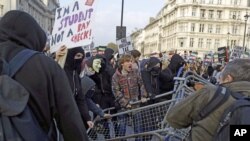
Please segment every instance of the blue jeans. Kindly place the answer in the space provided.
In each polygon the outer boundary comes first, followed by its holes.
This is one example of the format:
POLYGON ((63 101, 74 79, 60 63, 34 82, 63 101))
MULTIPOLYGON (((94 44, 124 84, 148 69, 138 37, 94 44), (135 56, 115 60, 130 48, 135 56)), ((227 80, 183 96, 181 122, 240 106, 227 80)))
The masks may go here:
MULTIPOLYGON (((140 113, 137 113, 133 114, 127 114, 118 116, 119 125, 118 126, 118 136, 125 136, 126 132, 127 127, 128 126, 134 127, 133 128, 134 134, 141 133, 143 132, 142 123, 142 115, 140 113)), ((136 141, 142 141, 142 139, 140 139, 139 137, 134 140, 136 141)))

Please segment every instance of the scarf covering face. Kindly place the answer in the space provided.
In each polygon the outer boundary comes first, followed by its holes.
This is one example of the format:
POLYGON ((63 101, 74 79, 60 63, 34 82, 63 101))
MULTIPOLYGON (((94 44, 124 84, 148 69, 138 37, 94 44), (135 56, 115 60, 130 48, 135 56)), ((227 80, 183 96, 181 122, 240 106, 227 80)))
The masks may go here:
POLYGON ((68 70, 72 70, 70 71, 76 70, 79 75, 81 71, 81 63, 84 57, 83 57, 80 59, 75 59, 75 55, 78 53, 82 53, 84 56, 84 51, 82 47, 78 47, 70 49, 69 48, 68 53, 66 59, 65 65, 64 68, 68 70))
POLYGON ((1 18, 0 23, 0 42, 10 41, 16 44, 32 50, 39 51, 41 52, 44 48, 47 40, 47 37, 44 31, 32 16, 25 12, 17 10, 13 10, 8 12, 1 18))

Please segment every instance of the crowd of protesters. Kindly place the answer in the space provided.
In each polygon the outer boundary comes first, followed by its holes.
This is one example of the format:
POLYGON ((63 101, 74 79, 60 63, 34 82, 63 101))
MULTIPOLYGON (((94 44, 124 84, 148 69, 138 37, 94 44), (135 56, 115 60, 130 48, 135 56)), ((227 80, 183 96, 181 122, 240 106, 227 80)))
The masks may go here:
MULTIPOLYGON (((109 48, 103 47, 96 48, 92 51, 90 56, 85 57, 85 53, 82 47, 78 47, 69 49, 63 45, 55 54, 50 54, 48 49, 45 45, 46 41, 46 35, 33 18, 25 12, 17 11, 10 11, 0 20, 0 41, 1 45, 0 52, 0 57, 10 60, 16 53, 25 48, 46 53, 37 55, 27 62, 14 78, 30 92, 30 97, 29 102, 35 115, 44 131, 48 133, 51 124, 55 118, 58 127, 65 141, 73 140, 78 141, 87 140, 86 128, 94 128, 93 118, 89 113, 90 110, 95 117, 97 115, 104 118, 110 118, 112 113, 104 113, 103 109, 115 107, 117 112, 136 108, 141 105, 131 105, 130 102, 139 101, 146 103, 148 98, 152 99, 157 95, 173 90, 174 86, 174 79, 182 66, 186 71, 189 70, 195 72, 202 77, 214 84, 221 83, 221 74, 223 74, 224 80, 229 79, 228 82, 232 82, 235 78, 233 74, 230 75, 222 73, 223 68, 223 64, 209 64, 197 60, 190 62, 185 61, 183 57, 173 51, 163 54, 154 53, 146 59, 142 59, 141 53, 137 50, 130 51, 125 54, 120 54, 118 59, 115 51, 109 48), (25 30, 25 26, 29 26, 30 30, 25 30)), ((188 107, 190 107, 189 102, 184 103, 182 107, 174 109, 167 118, 174 127, 184 127, 192 121, 184 116, 178 116, 179 113, 183 113, 190 114, 188 107), (175 123, 175 119, 180 122, 175 123)), ((126 123, 121 123, 118 130, 124 135, 126 123)), ((186 100, 191 100, 197 97, 203 100, 203 94, 198 94, 186 100)), ((141 132, 141 126, 135 127, 135 133, 141 132)), ((137 119, 142 119, 141 114, 136 114, 137 119)), ((172 99, 170 95, 162 100, 167 100, 172 99)), ((196 138, 204 138, 198 134, 196 138)), ((229 71, 234 71, 231 65, 229 71)), ((247 86, 250 85, 247 83, 241 83, 247 86)), ((209 131, 214 132, 214 127, 209 131)), ((237 82, 237 86, 242 84, 237 82)), ((206 91, 210 91, 209 87, 206 91)), ((211 139, 211 136, 206 137, 211 139)))

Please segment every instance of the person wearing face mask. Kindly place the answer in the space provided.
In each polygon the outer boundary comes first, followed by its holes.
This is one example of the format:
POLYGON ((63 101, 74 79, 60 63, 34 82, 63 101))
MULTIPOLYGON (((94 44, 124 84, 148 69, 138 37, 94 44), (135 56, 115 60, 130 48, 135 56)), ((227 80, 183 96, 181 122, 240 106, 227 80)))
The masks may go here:
POLYGON ((235 61, 229 62, 221 73, 220 81, 220 85, 224 91, 221 91, 219 94, 223 95, 222 92, 226 95, 229 90, 230 96, 222 103, 213 110, 206 116, 197 121, 202 113, 201 112, 205 106, 206 108, 212 100, 216 100, 214 97, 215 95, 217 99, 220 95, 216 95, 216 91, 220 88, 218 86, 210 84, 205 85, 202 89, 187 97, 169 110, 166 120, 172 127, 180 129, 185 127, 192 126, 190 135, 187 140, 198 141, 210 141, 214 140, 214 137, 217 131, 220 124, 220 120, 224 113, 235 101, 238 97, 235 97, 235 92, 239 94, 243 97, 250 97, 250 73, 245 73, 250 71, 250 59, 236 59, 235 61))
POLYGON ((161 62, 158 58, 154 57, 150 57, 148 61, 145 65, 144 68, 141 73, 142 79, 145 86, 146 91, 147 91, 149 96, 151 97, 155 97, 153 96, 160 94, 159 83, 159 75, 161 71, 161 66, 162 66, 161 62))
POLYGON ((85 125, 87 124, 89 128, 91 128, 93 127, 93 123, 91 120, 91 118, 88 112, 87 102, 86 101, 85 96, 82 92, 80 75, 81 71, 81 64, 83 60, 85 54, 83 49, 81 48, 83 47, 75 47, 77 48, 68 49, 67 55, 64 67, 64 69, 68 78, 72 91, 73 89, 73 94, 75 98, 78 108, 80 112, 85 125))
POLYGON ((111 87, 111 83, 112 77, 109 71, 106 66, 107 64, 105 57, 101 55, 97 55, 94 57, 92 57, 86 61, 86 63, 90 71, 88 72, 94 72, 94 74, 90 76, 89 76, 96 84, 95 95, 94 93, 93 99, 95 103, 99 104, 102 109, 111 108, 109 107, 114 107, 114 102, 115 100, 112 91, 111 87))
MULTIPOLYGON (((144 106, 152 104, 159 102, 159 100, 157 99, 153 99, 156 95, 160 94, 159 89, 159 83, 160 83, 159 79, 159 75, 161 71, 162 64, 160 60, 161 59, 159 59, 155 57, 150 57, 145 65, 144 64, 142 71, 141 69, 141 74, 143 82, 144 85, 150 99, 147 103, 143 103, 142 106, 144 106)), ((152 131, 157 129, 157 118, 156 120, 154 116, 146 116, 148 117, 144 117, 144 121, 152 123, 152 126, 149 127, 145 126, 144 129, 145 133, 147 131, 152 131)), ((158 113, 155 111, 147 111, 150 115, 154 115, 158 113)), ((143 114, 148 114, 144 111, 142 111, 143 114), (146 113, 143 113, 144 112, 146 113)))

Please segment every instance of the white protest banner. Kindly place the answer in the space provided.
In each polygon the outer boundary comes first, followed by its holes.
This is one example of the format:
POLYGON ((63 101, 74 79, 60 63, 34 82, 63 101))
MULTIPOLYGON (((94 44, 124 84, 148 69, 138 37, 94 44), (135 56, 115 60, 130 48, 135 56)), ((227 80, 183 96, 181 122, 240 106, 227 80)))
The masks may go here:
POLYGON ((232 50, 230 57, 230 61, 235 60, 233 59, 241 58, 241 55, 244 53, 245 49, 245 48, 240 46, 236 46, 233 48, 233 52, 232 50))
POLYGON ((51 49, 51 53, 56 51, 63 45, 64 45, 68 48, 73 48, 78 46, 82 46, 90 44, 92 40, 92 29, 91 24, 92 26, 91 18, 92 20, 94 10, 93 6, 94 0, 75 0, 74 2, 66 6, 62 7, 56 9, 55 21, 54 25, 50 42, 51 49))
POLYGON ((130 37, 126 37, 128 38, 123 38, 119 40, 117 40, 118 50, 119 48, 119 54, 125 54, 125 53, 130 51, 133 50, 131 39, 130 37))

